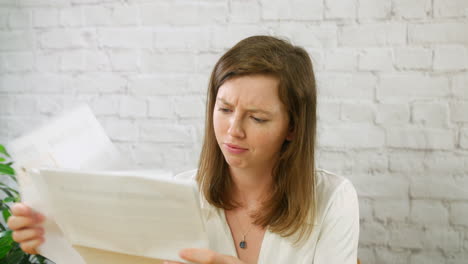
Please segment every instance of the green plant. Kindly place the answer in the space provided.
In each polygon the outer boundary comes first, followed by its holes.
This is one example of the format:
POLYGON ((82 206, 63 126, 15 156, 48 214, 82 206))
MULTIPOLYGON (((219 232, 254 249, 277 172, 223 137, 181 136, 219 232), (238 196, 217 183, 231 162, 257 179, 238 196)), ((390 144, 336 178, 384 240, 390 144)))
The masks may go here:
MULTIPOLYGON (((10 186, 3 182, 0 182, 0 194, 3 193, 4 195, 0 196, 5 198, 0 199, 0 209, 3 219, 0 223, 0 263, 5 264, 45 264, 47 259, 39 255, 31 255, 22 251, 18 243, 12 240, 12 231, 7 227, 6 223, 11 214, 10 206, 14 203, 20 201, 20 194, 14 187, 10 186)), ((13 163, 10 156, 3 145, 0 144, 0 177, 9 177, 16 184, 17 180, 15 176, 15 171, 11 166, 13 163)))

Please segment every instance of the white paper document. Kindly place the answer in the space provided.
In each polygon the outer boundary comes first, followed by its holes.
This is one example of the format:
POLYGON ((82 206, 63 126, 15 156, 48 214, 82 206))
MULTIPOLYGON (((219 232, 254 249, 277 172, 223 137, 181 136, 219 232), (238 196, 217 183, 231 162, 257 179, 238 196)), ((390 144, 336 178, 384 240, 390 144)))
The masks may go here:
POLYGON ((168 223, 177 225, 183 210, 187 210, 195 216, 193 204, 185 203, 186 207, 180 207, 179 199, 186 199, 188 194, 193 198, 193 190, 183 184, 173 185, 157 179, 168 176, 161 172, 134 172, 104 173, 103 170, 112 171, 135 168, 123 158, 107 136, 88 106, 83 105, 54 118, 45 124, 41 128, 11 142, 7 147, 14 161, 23 202, 46 216, 45 229, 45 242, 39 248, 39 252, 57 264, 158 263, 154 261, 154 256, 165 257, 171 255, 170 259, 177 259, 177 255, 173 255, 177 245, 186 234, 200 237, 192 241, 194 245, 203 244, 199 229, 191 229, 191 233, 182 227, 170 237, 160 234, 156 235, 152 232, 166 226, 167 230, 175 226, 167 226, 168 223), (138 222, 135 231, 131 220, 143 221, 144 216, 147 222, 138 222), (167 243, 157 243, 154 241, 173 240, 175 244, 167 243), (36 168, 50 168, 40 172, 36 168), (86 209, 80 203, 86 200, 86 209), (52 168, 61 168, 60 173, 52 168), (130 190, 125 189, 126 186, 134 188, 130 190), (165 255, 161 252, 173 252, 165 255), (160 188, 168 188, 166 192, 160 188), (175 248, 167 248, 172 244, 175 248), (165 204, 163 199, 169 199, 165 204), (90 256, 94 256, 91 263, 90 256), (107 209, 101 210, 104 205, 107 209), (143 232, 142 228, 148 229, 143 232))
MULTIPOLYGON (((41 169, 39 174, 34 177, 40 187, 40 194, 50 206, 56 221, 67 239, 73 246, 122 254, 152 259, 162 259, 182 261, 178 256, 178 252, 184 248, 208 248, 208 241, 199 205, 199 194, 194 181, 176 180, 162 173, 114 172, 88 172, 73 170, 53 169, 41 169)), ((86 262, 94 264, 107 263, 93 253, 82 251, 81 253, 86 262)))

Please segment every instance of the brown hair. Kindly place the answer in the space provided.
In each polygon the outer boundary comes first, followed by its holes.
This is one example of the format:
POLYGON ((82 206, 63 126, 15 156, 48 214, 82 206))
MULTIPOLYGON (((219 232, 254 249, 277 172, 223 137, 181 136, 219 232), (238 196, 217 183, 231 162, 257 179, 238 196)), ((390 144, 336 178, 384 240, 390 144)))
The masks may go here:
POLYGON ((279 97, 289 114, 290 126, 294 135, 292 140, 283 143, 279 159, 272 172, 273 180, 273 192, 267 201, 262 204, 262 208, 255 214, 255 224, 264 227, 269 226, 270 231, 285 237, 297 234, 297 242, 309 236, 312 230, 315 217, 315 167, 314 156, 316 133, 316 86, 312 63, 307 53, 303 48, 295 46, 284 40, 269 36, 253 36, 242 40, 224 54, 215 65, 211 75, 207 95, 205 133, 196 179, 200 189, 207 201, 213 206, 229 210, 239 206, 229 199, 232 183, 227 164, 216 140, 213 124, 213 113, 218 89, 225 81, 232 77, 253 74, 268 74, 279 78, 279 97))

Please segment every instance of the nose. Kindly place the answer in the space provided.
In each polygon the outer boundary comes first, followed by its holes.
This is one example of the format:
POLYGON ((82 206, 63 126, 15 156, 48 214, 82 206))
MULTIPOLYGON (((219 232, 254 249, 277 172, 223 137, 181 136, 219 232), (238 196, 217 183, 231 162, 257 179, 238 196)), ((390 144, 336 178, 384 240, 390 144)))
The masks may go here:
POLYGON ((233 137, 239 138, 243 138, 245 137, 245 133, 242 122, 242 118, 239 115, 235 114, 233 115, 232 115, 229 121, 229 125, 228 134, 233 137))

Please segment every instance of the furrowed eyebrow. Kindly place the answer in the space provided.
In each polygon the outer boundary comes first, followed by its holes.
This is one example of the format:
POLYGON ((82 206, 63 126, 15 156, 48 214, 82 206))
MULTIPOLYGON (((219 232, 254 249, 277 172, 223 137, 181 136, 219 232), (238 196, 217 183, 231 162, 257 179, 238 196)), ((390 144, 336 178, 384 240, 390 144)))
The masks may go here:
MULTIPOLYGON (((272 114, 268 111, 263 110, 259 109, 247 109, 248 112, 255 113, 261 113, 269 115, 270 115, 272 114)), ((233 105, 231 104, 224 99, 225 98, 218 97, 217 100, 230 107, 233 105)))

